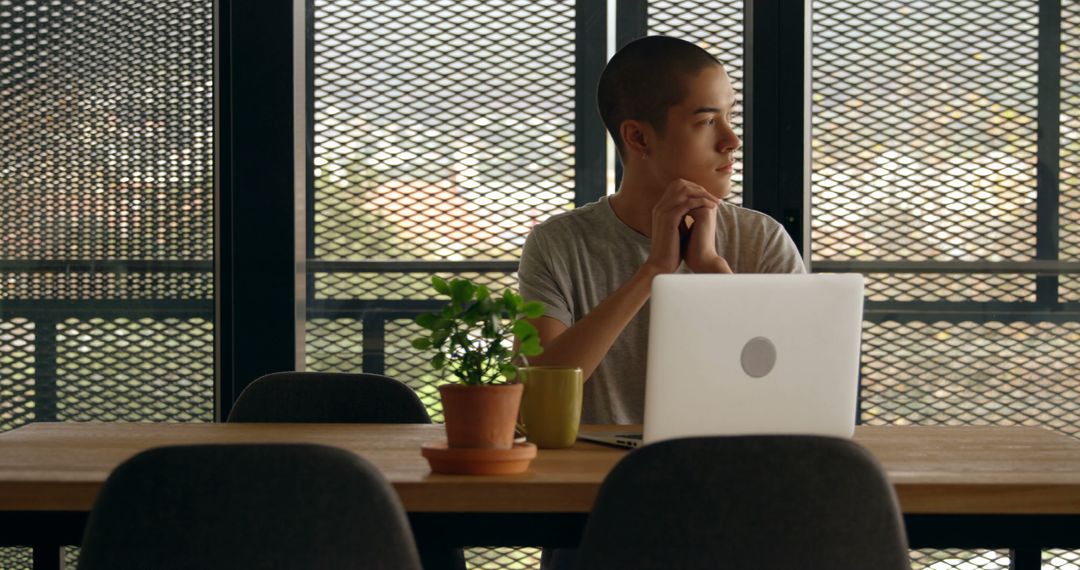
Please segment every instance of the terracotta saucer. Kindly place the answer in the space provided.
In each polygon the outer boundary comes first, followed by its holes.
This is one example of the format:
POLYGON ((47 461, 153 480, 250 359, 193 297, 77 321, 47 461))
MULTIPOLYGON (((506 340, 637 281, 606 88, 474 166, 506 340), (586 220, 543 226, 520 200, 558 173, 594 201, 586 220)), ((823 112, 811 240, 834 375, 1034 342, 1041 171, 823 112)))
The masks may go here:
POLYGON ((443 441, 424 443, 421 449, 422 454, 428 461, 433 473, 448 474, 485 475, 500 475, 520 473, 526 471, 532 459, 536 457, 537 449, 533 443, 515 443, 511 449, 456 449, 448 447, 447 442, 443 441))

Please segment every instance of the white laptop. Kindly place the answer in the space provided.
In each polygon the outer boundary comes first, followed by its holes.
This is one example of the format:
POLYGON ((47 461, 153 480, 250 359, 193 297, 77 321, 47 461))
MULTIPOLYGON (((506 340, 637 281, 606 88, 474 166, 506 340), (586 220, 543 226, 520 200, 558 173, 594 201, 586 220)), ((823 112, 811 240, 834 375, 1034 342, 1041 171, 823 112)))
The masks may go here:
POLYGON ((611 434, 581 433, 582 439, 630 447, 672 438, 711 435, 796 434, 852 437, 855 424, 863 300, 863 277, 857 274, 803 275, 730 275, 674 274, 655 277, 652 289, 643 435, 630 433, 611 434))

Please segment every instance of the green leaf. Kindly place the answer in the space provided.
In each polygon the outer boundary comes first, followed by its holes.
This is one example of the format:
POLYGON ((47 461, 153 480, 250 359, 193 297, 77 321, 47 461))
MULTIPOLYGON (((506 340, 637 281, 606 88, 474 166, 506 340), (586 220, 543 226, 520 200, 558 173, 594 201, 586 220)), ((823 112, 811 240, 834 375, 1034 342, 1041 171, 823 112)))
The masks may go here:
POLYGON ((503 364, 499 366, 499 371, 502 376, 508 380, 512 380, 516 377, 518 372, 517 367, 511 364, 503 364))
POLYGON ((434 332, 431 338, 431 341, 434 347, 441 349, 446 340, 450 336, 450 331, 447 329, 441 329, 434 332))
POLYGON ((464 311, 461 317, 467 324, 472 325, 480 321, 485 313, 485 308, 482 302, 474 302, 464 311))
POLYGON ((541 345, 538 337, 534 337, 522 342, 520 349, 520 352, 526 356, 535 356, 543 353, 543 349, 541 345))
POLYGON ((450 288, 448 284, 445 279, 434 274, 431 279, 431 283, 433 287, 438 293, 446 295, 450 294, 450 288))
POLYGON ((419 350, 425 350, 431 348, 431 340, 427 338, 417 338, 413 339, 411 343, 413 348, 419 350))
POLYGON ((470 281, 462 279, 454 279, 450 284, 450 293, 453 302, 462 306, 471 299, 475 290, 475 286, 470 281))
POLYGON ((533 301, 524 304, 522 311, 527 318, 534 319, 543 315, 545 311, 545 307, 541 302, 533 301))
POLYGON ((519 320, 514 323, 512 331, 515 337, 524 343, 538 336, 538 331, 533 325, 523 320, 519 320))
POLYGON ((425 313, 416 317, 415 322, 420 326, 426 329, 432 330, 435 329, 439 320, 439 315, 432 313, 425 313))
POLYGON ((443 352, 439 352, 432 358, 430 362, 432 366, 435 370, 441 370, 445 366, 446 360, 446 356, 443 352))

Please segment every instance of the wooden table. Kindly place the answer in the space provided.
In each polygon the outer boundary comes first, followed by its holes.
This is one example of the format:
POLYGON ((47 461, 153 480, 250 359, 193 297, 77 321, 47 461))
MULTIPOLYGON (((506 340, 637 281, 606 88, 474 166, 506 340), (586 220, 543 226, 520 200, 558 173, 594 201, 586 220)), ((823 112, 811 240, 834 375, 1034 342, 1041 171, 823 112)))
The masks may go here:
MULTIPOLYGON (((445 437, 441 425, 37 423, 0 434, 0 541, 10 544, 77 543, 88 510, 109 472, 126 458, 151 447, 176 444, 256 442, 312 442, 342 447, 368 458, 387 476, 408 511, 418 537, 457 545, 575 545, 603 478, 626 452, 616 448, 581 442, 567 450, 542 450, 527 473, 508 477, 432 475, 419 452, 420 444, 445 437)), ((913 547, 1014 548, 1020 565, 1038 563, 1039 547, 1080 548, 1080 441, 1039 427, 858 427, 855 439, 879 458, 896 489, 913 547)), ((588 429, 627 430, 626 426, 592 426, 588 429)))

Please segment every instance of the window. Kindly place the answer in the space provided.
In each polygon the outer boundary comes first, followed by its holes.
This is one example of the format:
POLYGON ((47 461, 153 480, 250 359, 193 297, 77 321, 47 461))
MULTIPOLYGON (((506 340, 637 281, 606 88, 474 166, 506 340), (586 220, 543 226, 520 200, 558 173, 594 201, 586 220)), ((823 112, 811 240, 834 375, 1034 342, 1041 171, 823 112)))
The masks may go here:
MULTIPOLYGON (((1043 12, 1053 4, 1036 0, 917 2, 814 0, 812 30, 812 258, 815 271, 857 271, 867 276, 860 418, 867 424, 1035 425, 1080 437, 1080 314, 1076 312, 1077 189, 1078 88, 1077 57, 1080 10, 1076 2, 1062 2, 1060 57, 1040 60, 1040 50, 1058 51, 1056 13, 1043 12)), ((997 568, 1008 564, 1008 551, 914 551, 913 562, 917 568, 997 568)), ((1080 557, 1075 551, 1043 552, 1044 568, 1074 568, 1080 557)))
MULTIPOLYGON (((212 421, 214 412, 213 313, 213 48, 212 1, 181 0, 170 3, 0 0, 0 432, 34 421, 212 421)), ((0 567, 29 567, 29 554, 16 549, 2 549, 0 567)))

